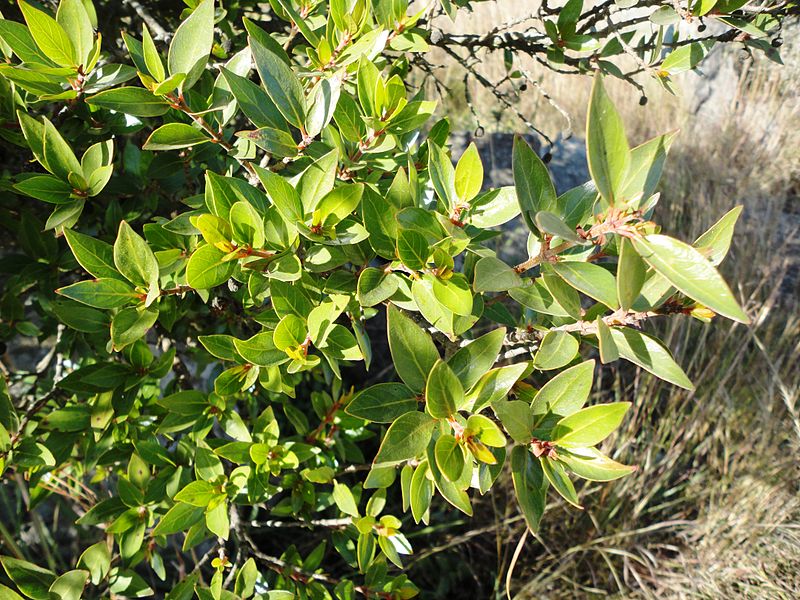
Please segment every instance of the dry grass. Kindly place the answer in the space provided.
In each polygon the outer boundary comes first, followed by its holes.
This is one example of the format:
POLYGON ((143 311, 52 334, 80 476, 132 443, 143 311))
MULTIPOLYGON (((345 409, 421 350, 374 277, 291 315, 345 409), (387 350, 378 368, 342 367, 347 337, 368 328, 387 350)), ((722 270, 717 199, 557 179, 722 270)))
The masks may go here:
MULTIPOLYGON (((605 369, 596 394, 634 401, 635 409, 624 430, 607 444, 617 459, 641 466, 633 476, 611 484, 582 487, 586 511, 576 512, 555 501, 536 540, 517 545, 523 533, 508 485, 484 500, 471 530, 460 529, 429 550, 419 568, 433 558, 438 570, 429 586, 439 598, 455 593, 442 582, 472 577, 479 597, 504 597, 509 568, 513 569, 510 591, 515 598, 800 598, 800 469, 796 458, 800 445, 800 268, 800 247, 795 236, 800 225, 800 97, 796 92, 800 74, 800 47, 785 48, 786 68, 762 60, 748 61, 735 52, 724 52, 717 61, 718 75, 709 89, 693 74, 681 80, 683 95, 674 97, 647 87, 651 102, 640 108, 638 92, 622 83, 610 89, 634 143, 679 126, 682 131, 672 150, 664 178, 658 216, 666 231, 691 240, 735 204, 746 207, 729 257, 722 268, 754 318, 750 328, 717 320, 709 327, 687 320, 660 324, 660 333, 697 385, 696 393, 683 392, 627 367, 605 369), (458 575, 463 560, 471 564, 470 575, 458 575)), ((590 82, 587 78, 554 75, 527 64, 532 75, 576 122, 582 124, 590 82)), ((463 99, 463 67, 450 61, 438 72, 454 90, 443 107, 457 128, 474 129, 476 122, 463 99)), ((515 101, 520 112, 554 136, 564 128, 563 118, 532 86, 515 101)), ((476 86, 470 89, 477 115, 486 129, 523 131, 524 126, 499 108, 491 93, 476 86)), ((451 27, 459 32, 484 31, 509 17, 500 3, 488 3, 475 14, 451 27)), ((485 68, 495 78, 503 66, 491 56, 485 68)))

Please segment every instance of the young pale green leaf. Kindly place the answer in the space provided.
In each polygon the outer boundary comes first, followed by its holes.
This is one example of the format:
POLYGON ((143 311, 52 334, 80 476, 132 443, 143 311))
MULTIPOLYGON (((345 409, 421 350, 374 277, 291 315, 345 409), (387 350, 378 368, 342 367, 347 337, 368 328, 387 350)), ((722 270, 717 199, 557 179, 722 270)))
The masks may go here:
POLYGON ((428 376, 425 391, 426 410, 435 418, 446 418, 455 414, 464 405, 464 391, 463 386, 450 367, 444 361, 438 360, 433 366, 428 376))
POLYGON ((189 258, 186 268, 187 283, 196 290, 211 289, 229 280, 235 269, 235 261, 224 261, 226 254, 211 244, 207 244, 196 249, 189 258))
POLYGON ((104 109, 120 112, 138 117, 154 117, 163 115, 171 108, 167 102, 144 88, 128 86, 106 90, 87 98, 86 103, 104 109))
POLYGON ((114 244, 113 251, 114 264, 119 272, 134 285, 149 288, 158 286, 159 268, 157 260, 153 252, 145 240, 135 232, 126 221, 121 221, 119 228, 117 238, 114 244))
POLYGON ((129 284, 115 278, 100 278, 80 282, 55 290, 61 295, 95 308, 106 309, 118 308, 136 299, 137 295, 129 284))
POLYGON ((518 136, 514 139, 512 158, 512 164, 516 194, 520 209, 527 225, 532 232, 539 232, 534 219, 539 211, 548 211, 552 212, 557 210, 556 195, 555 189, 546 166, 522 137, 518 136))
POLYGON ((552 265, 554 271, 571 286, 590 297, 615 310, 619 308, 615 278, 609 271, 598 265, 585 262, 570 262, 559 262, 552 265))
POLYGON ((190 125, 183 123, 168 123, 153 131, 143 145, 143 149, 148 150, 175 150, 194 146, 203 143, 211 141, 203 132, 190 125))
POLYGON ((51 60, 62 67, 74 67, 80 64, 76 51, 68 34, 62 25, 46 13, 35 8, 23 0, 19 0, 19 5, 29 29, 30 33, 39 49, 51 60))
POLYGON ((249 38, 249 45, 259 74, 263 85, 267 93, 279 111, 289 123, 299 129, 304 130, 305 120, 305 101, 303 90, 297 77, 290 67, 276 54, 259 40, 251 34, 249 38))
POLYGON ((56 15, 56 20, 70 39, 78 63, 84 67, 88 66, 89 60, 94 44, 94 36, 93 27, 83 0, 60 0, 56 15))
POLYGON ((346 485, 334 482, 332 496, 339 510, 345 514, 354 517, 359 517, 359 512, 355 499, 351 491, 346 485))
POLYGON ((448 365, 466 390, 472 388, 480 379, 494 364, 497 360, 504 341, 506 332, 506 328, 499 328, 481 336, 462 347, 447 360, 448 365))
POLYGON ((539 459, 544 475, 556 491, 569 503, 577 508, 582 509, 577 496, 575 489, 564 468, 559 462, 543 456, 539 459))
POLYGON ((116 314, 112 320, 111 327, 111 338, 114 349, 118 351, 142 338, 155 323, 158 317, 158 311, 153 309, 140 310, 136 308, 125 308, 116 314))
POLYGON ((639 296, 646 279, 647 266, 637 252, 629 239, 621 237, 619 249, 619 258, 616 277, 617 295, 621 308, 626 311, 630 309, 639 296))
POLYGON ((535 356, 534 361, 535 368, 542 371, 558 369, 570 363, 578 353, 579 347, 578 341, 568 332, 556 330, 551 330, 545 335, 535 356))
POLYGON ((186 74, 186 78, 183 82, 182 89, 190 89, 199 78, 203 72, 213 45, 214 23, 214 0, 204 0, 199 3, 191 14, 178 28, 170 44, 167 61, 168 71, 171 76, 181 73, 186 74))
POLYGON ((711 263, 696 249, 681 241, 660 234, 653 234, 633 241, 635 249, 651 267, 665 278, 676 288, 691 298, 722 315, 745 324, 749 323, 749 319, 737 302, 727 284, 711 263))
POLYGON ((150 75, 158 82, 162 82, 166 76, 166 72, 163 63, 150 33, 146 24, 144 24, 142 34, 142 51, 145 64, 150 75))
POLYGON ((452 434, 442 434, 436 442, 434 453, 437 467, 448 481, 455 482, 459 480, 466 465, 466 459, 463 447, 452 434))
POLYGON ((580 410, 560 420, 552 433, 554 443, 567 448, 578 448, 594 446, 602 441, 619 427, 630 406, 630 402, 616 402, 607 404, 594 405, 580 410))
POLYGON ((277 349, 284 351, 297 349, 306 341, 307 331, 306 322, 299 316, 292 314, 287 314, 281 320, 276 327, 273 334, 273 340, 277 349))
POLYGON ((460 158, 455 169, 455 178, 454 182, 456 195, 461 201, 466 203, 471 201, 480 191, 483 184, 484 170, 476 145, 472 141, 460 158))
POLYGON ((410 412, 402 415, 394 421, 387 431, 377 455, 373 462, 373 466, 388 466, 393 465, 422 456, 425 452, 437 421, 426 414, 421 412, 410 412))
POLYGON ((621 464, 604 455, 595 448, 571 448, 567 450, 560 450, 558 454, 560 461, 571 471, 578 476, 586 480, 602 482, 616 480, 635 471, 636 467, 621 464))
POLYGON ((501 448, 505 446, 507 441, 500 429, 489 417, 479 414, 473 414, 468 418, 466 428, 469 432, 480 440, 485 445, 496 448, 501 448))
POLYGON ((717 266, 720 264, 727 254, 731 244, 735 226, 743 208, 742 206, 737 206, 728 212, 694 242, 693 246, 698 249, 708 258, 712 265, 717 266))
POLYGON ((594 81, 587 120, 586 138, 587 158, 590 172, 599 192, 612 207, 620 197, 630 163, 630 151, 621 118, 605 90, 601 73, 598 71, 594 81))
POLYGON ((416 411, 419 398, 408 386, 397 383, 382 383, 367 388, 358 393, 347 406, 345 410, 350 415, 373 422, 390 423, 405 413, 416 411))
POLYGON ((468 316, 472 313, 473 307, 473 296, 468 282, 463 274, 459 273, 454 273, 449 279, 444 279, 437 277, 430 277, 434 295, 439 302, 449 310, 457 315, 468 316))
POLYGON ((515 446, 512 451, 511 458, 511 469, 514 488, 517 501, 529 529, 534 533, 538 532, 540 522, 546 507, 546 492, 548 485, 548 481, 545 477, 540 462, 523 446, 515 446))
POLYGON ((610 329, 612 337, 617 347, 620 356, 662 379, 685 389, 693 390, 694 386, 681 368, 674 360, 668 350, 662 346, 658 340, 642 332, 626 327, 615 327, 610 329))
POLYGON ((543 386, 536 395, 530 407, 532 415, 544 415, 550 413, 562 416, 567 416, 579 410, 586 403, 592 386, 595 361, 589 360, 565 370, 554 377, 543 386))
POLYGON ((430 335, 394 306, 389 306, 387 313, 388 323, 387 327, 389 346, 395 368, 399 376, 414 392, 421 393, 425 388, 428 375, 435 364, 439 359, 439 355, 430 335))

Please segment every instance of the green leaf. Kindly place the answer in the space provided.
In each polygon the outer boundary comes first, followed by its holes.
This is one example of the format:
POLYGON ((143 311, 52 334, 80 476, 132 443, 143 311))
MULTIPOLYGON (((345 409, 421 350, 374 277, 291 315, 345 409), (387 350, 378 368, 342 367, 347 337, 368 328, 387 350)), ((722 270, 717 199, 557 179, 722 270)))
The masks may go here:
POLYGON ((277 108, 288 122, 297 128, 303 130, 305 121, 305 101, 303 91, 298 78, 289 66, 276 54, 251 34, 248 39, 250 48, 263 85, 267 93, 277 108))
POLYGON ((150 75, 158 82, 163 82, 166 76, 166 73, 160 56, 148 28, 144 23, 142 34, 142 52, 145 64, 150 75))
POLYGON ((56 579, 56 575, 51 571, 42 568, 32 563, 3 555, 0 560, 5 571, 8 576, 22 593, 35 600, 50 600, 49 589, 56 579))
POLYGON ((431 182, 440 200, 450 209, 454 207, 458 201, 455 185, 455 171, 449 157, 443 148, 437 145, 429 142, 428 147, 428 166, 431 182))
POLYGON ((512 451, 511 458, 511 465, 512 477, 516 498, 527 525, 533 534, 538 532, 540 522, 546 507, 546 492, 548 485, 548 481, 544 476, 540 462, 532 456, 525 446, 515 446, 512 451))
POLYGON ((630 310, 640 293, 645 282, 647 267, 628 238, 620 238, 619 257, 616 280, 617 294, 621 308, 626 311, 630 310))
MULTIPOLYGON (((185 148, 211 141, 203 132, 190 125, 182 123, 168 123, 153 131, 143 145, 143 149, 148 150, 172 150, 185 148)), ((204 0, 209 3, 212 0, 204 0)))
POLYGON ((409 412, 398 417, 392 424, 387 431, 377 455, 373 462, 373 467, 389 466, 417 458, 423 455, 430 441, 432 433, 437 421, 426 414, 421 412, 409 412))
POLYGON ((609 435, 619 427, 630 406, 630 402, 616 402, 591 406, 578 411, 560 420, 552 433, 554 443, 569 448, 594 446, 601 442, 609 435))
POLYGON ((434 295, 439 302, 456 315, 468 316, 472 313, 473 307, 473 296, 468 282, 463 274, 459 273, 454 273, 449 279, 444 279, 437 277, 432 277, 432 288, 434 295))
POLYGON ((189 89, 199 79, 203 72, 213 45, 214 23, 214 0, 202 0, 188 18, 180 24, 170 44, 167 61, 168 71, 171 76, 182 73, 187 76, 182 85, 182 89, 189 89))
POLYGON ((550 413, 562 416, 567 416, 577 411, 585 404, 591 390, 595 363, 593 359, 565 370, 554 377, 543 386, 536 395, 531 405, 531 413, 535 415, 543 415, 550 413))
POLYGON ((543 338, 534 360, 534 366, 541 371, 558 369, 570 363, 578 353, 579 347, 579 343, 572 335, 565 331, 551 330, 543 338))
POLYGON ((23 0, 19 0, 19 5, 29 29, 30 33, 40 50, 50 59, 61 66, 68 67, 78 66, 79 60, 69 36, 62 26, 54 19, 46 13, 35 8, 23 0))
POLYGON ((390 423, 400 416, 406 413, 416 411, 419 397, 407 386, 397 383, 381 383, 367 388, 358 393, 346 407, 345 411, 350 415, 373 422, 390 423))
POLYGON ((206 527, 215 535, 225 540, 229 538, 230 526, 228 514, 227 501, 223 501, 218 504, 206 512, 205 517, 206 527))
POLYGON ((265 234, 263 217, 258 212, 249 202, 241 200, 235 203, 231 207, 229 213, 229 219, 231 227, 233 239, 238 245, 246 245, 257 249, 262 247, 265 243, 265 234))
POLYGON ((587 120, 586 138, 587 158, 590 172, 599 192, 608 203, 613 206, 617 200, 624 200, 619 196, 623 188, 630 161, 630 151, 621 118, 604 88, 602 77, 599 70, 594 81, 587 120))
POLYGON ((404 229, 400 231, 397 240, 397 255, 406 267, 415 271, 422 270, 427 264, 428 259, 430 255, 430 248, 425 236, 417 231, 404 229))
POLYGON ((480 228, 489 228, 499 226, 513 219, 520 214, 520 206, 517 199, 515 188, 511 186, 507 186, 491 190, 472 200, 470 210, 467 217, 467 221, 474 226, 480 228))
POLYGON ((254 594, 255 586, 259 573, 254 559, 251 556, 238 571, 236 577, 234 587, 234 593, 241 598, 248 598, 254 594))
POLYGON ((561 238, 561 239, 579 244, 587 245, 591 243, 577 235, 575 231, 568 226, 558 215, 548 211, 538 211, 535 216, 535 222, 539 231, 561 238))
POLYGON ((334 481, 332 496, 337 506, 341 512, 353 517, 359 517, 359 512, 355 499, 351 491, 347 486, 334 481))
POLYGON ((304 209, 300 196, 295 188, 285 179, 279 175, 263 168, 256 167, 256 172, 270 199, 286 222, 292 224, 304 221, 304 209))
POLYGON ((60 0, 56 14, 56 22, 60 24, 70 40, 75 52, 74 56, 78 62, 86 67, 94 45, 94 31, 83 0, 60 0))
POLYGON ((506 431, 517 444, 521 444, 527 446, 531 441, 534 424, 529 405, 525 402, 520 400, 499 400, 492 403, 492 408, 506 431))
POLYGON ((595 448, 570 448, 572 449, 559 451, 559 460, 571 471, 578 476, 586 480, 604 482, 618 479, 635 471, 637 467, 624 465, 613 460, 603 454, 595 448))
POLYGON ((383 302, 395 294, 400 283, 400 279, 398 275, 378 268, 370 267, 363 271, 359 277, 357 291, 359 304, 366 307, 374 306, 383 302))
POLYGON ((438 360, 434 365, 429 373, 425 390, 426 409, 434 418, 446 418, 452 416, 464 404, 464 391, 463 386, 450 367, 445 362, 438 360))
POLYGON ((456 482, 452 482, 446 479, 436 464, 435 453, 435 445, 429 445, 427 451, 428 463, 434 483, 436 487, 444 498, 451 504, 466 514, 471 516, 473 512, 469 497, 465 490, 469 486, 472 469, 465 469, 460 479, 456 482))
POLYGON ((274 332, 267 331, 257 334, 246 340, 233 339, 236 350, 243 359, 249 363, 262 367, 269 367, 276 366, 284 362, 288 359, 287 355, 277 347, 274 341, 274 332))
POLYGON ((528 368, 528 362, 524 362, 497 368, 489 371, 474 385, 467 396, 466 406, 471 406, 472 411, 477 412, 486 406, 493 403, 506 396, 528 368))
POLYGON ((534 219, 539 211, 548 211, 552 212, 557 210, 557 198, 555 189, 546 166, 522 137, 516 136, 514 140, 512 159, 512 165, 517 199, 524 219, 530 230, 534 232, 539 232, 534 219))
POLYGON ((88 547, 81 555, 77 564, 78 568, 82 568, 88 570, 90 574, 92 584, 96 586, 104 579, 110 570, 111 554, 106 541, 103 540, 88 547))
POLYGON ((428 376, 435 363, 439 360, 439 354, 430 336, 408 317, 391 305, 387 311, 388 324, 387 329, 390 350, 395 369, 400 377, 408 387, 417 393, 421 393, 425 388, 428 376))
POLYGON ((31 35, 29 28, 20 23, 5 19, 0 19, 0 39, 8 45, 13 52, 24 63, 48 66, 53 66, 52 62, 39 48, 31 35))
POLYGON ((437 466, 442 473, 449 481, 454 482, 459 480, 466 465, 466 459, 463 447, 452 434, 442 434, 436 442, 434 453, 437 466))
POLYGON ((460 158, 456 166, 455 173, 455 190, 458 197, 462 202, 470 202, 480 191, 483 184, 484 173, 483 166, 476 145, 472 141, 460 158))
POLYGON ((125 308, 116 314, 112 320, 111 327, 111 339, 115 350, 120 350, 126 346, 142 338, 155 323, 159 314, 157 310, 147 309, 140 311, 135 308, 125 308))
POLYGON ((599 315, 595 322, 597 329, 597 334, 598 344, 601 361, 604 365, 616 361, 620 356, 609 327, 599 315))
POLYGON ((681 368, 674 360, 668 350, 664 348, 658 340, 642 332, 626 327, 615 327, 610 330, 620 356, 662 379, 685 389, 693 390, 694 386, 681 368))
POLYGON ((353 185, 343 185, 332 190, 322 198, 313 213, 312 225, 321 225, 324 227, 330 227, 334 226, 354 211, 360 204, 364 188, 364 184, 357 184, 353 185))
POLYGON ((211 483, 201 480, 197 480, 188 484, 177 493, 173 499, 177 502, 185 503, 194 507, 205 508, 220 494, 211 483))
POLYGON ((582 508, 578 499, 573 485, 562 465, 558 462, 546 457, 540 457, 539 461, 541 465, 544 475, 553 487, 567 502, 580 509, 582 508))
POLYGON ((211 245, 207 244, 196 249, 189 259, 186 269, 187 284, 196 289, 210 289, 222 284, 230 279, 235 269, 235 261, 223 261, 225 253, 211 245))
POLYGON ((493 292, 506 291, 518 287, 522 285, 522 279, 516 271, 500 259, 491 256, 487 256, 478 260, 475 266, 474 273, 474 288, 476 292, 493 292))
POLYGON ((240 131, 236 133, 237 137, 251 140, 257 146, 276 158, 293 157, 298 153, 298 146, 291 134, 281 129, 277 129, 272 127, 264 127, 253 131, 240 131))
POLYGON ((69 145, 58 132, 55 127, 47 118, 43 117, 39 120, 33 118, 21 111, 17 111, 18 118, 25 138, 38 161, 50 172, 64 181, 69 181, 71 173, 78 176, 83 172, 80 164, 69 145))
POLYGON ((14 185, 14 189, 26 195, 42 201, 57 204, 61 204, 71 202, 72 186, 58 178, 52 175, 33 175, 22 180, 18 183, 14 185))
POLYGON ((506 328, 499 328, 483 335, 465 345, 452 355, 446 362, 466 390, 472 388, 497 360, 504 341, 506 332, 506 328))
POLYGON ((666 56, 660 66, 660 70, 665 72, 670 75, 674 75, 694 69, 708 54, 714 46, 716 39, 695 42, 676 48, 666 56))
POLYGON ((623 188, 619 198, 629 203, 637 198, 642 199, 633 205, 637 206, 652 196, 661 177, 668 151, 677 132, 672 132, 652 139, 632 149, 630 153, 630 163, 623 188))
POLYGON ((307 327, 305 321, 299 316, 292 314, 288 314, 283 317, 274 330, 273 337, 275 347, 283 351, 299 348, 305 341, 307 333, 307 327))
POLYGON ((231 71, 222 66, 220 70, 231 91, 239 107, 248 119, 258 128, 269 127, 289 134, 285 119, 268 94, 254 82, 231 71))
POLYGON ((722 315, 745 324, 749 323, 749 319, 735 299, 729 287, 711 263, 696 249, 681 241, 660 234, 653 234, 633 241, 635 249, 652 268, 666 279, 676 288, 691 298, 722 315))
POLYGON ((434 491, 434 485, 428 475, 430 471, 427 461, 422 461, 415 469, 411 478, 409 495, 410 497, 410 506, 414 520, 418 523, 424 518, 430 506, 434 491))
POLYGON ((134 285, 147 288, 158 287, 159 269, 157 260, 153 252, 145 240, 132 230, 126 221, 121 221, 113 250, 114 264, 119 272, 134 285))
POLYGON ((103 91, 86 99, 87 104, 108 110, 112 110, 139 117, 154 117, 163 115, 171 108, 166 101, 143 88, 127 86, 103 91))
POLYGON ((89 572, 84 570, 72 570, 58 577, 53 583, 49 590, 50 594, 61 600, 82 600, 84 587, 89 577, 89 572))
POLYGON ((728 212, 694 242, 693 246, 698 249, 708 258, 712 265, 718 266, 726 256, 730 247, 734 231, 735 225, 741 213, 743 206, 737 206, 728 212))
POLYGON ((127 304, 138 297, 132 287, 119 279, 109 278, 101 278, 92 280, 81 281, 57 290, 59 294, 95 308, 106 309, 118 308, 127 304))
POLYGON ((617 298, 616 283, 614 276, 607 270, 600 266, 591 263, 571 262, 557 262, 552 265, 553 270, 570 285, 588 296, 615 310, 619 308, 619 303, 617 298))

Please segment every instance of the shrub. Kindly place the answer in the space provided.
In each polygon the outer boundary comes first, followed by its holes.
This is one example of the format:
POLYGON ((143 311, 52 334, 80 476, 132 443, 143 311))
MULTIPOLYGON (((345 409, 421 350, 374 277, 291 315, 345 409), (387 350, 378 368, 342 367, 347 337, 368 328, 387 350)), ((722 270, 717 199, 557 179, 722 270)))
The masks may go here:
MULTIPOLYGON (((431 6, 409 16, 406 1, 269 2, 286 31, 270 31, 207 0, 190 2, 175 34, 121 34, 133 66, 112 63, 95 31, 99 20, 89 0, 61 0, 54 14, 20 1, 24 23, 0 20, 3 138, 33 156, 35 167, 12 164, 4 223, 17 234, 19 251, 3 257, 2 339, 13 348, 23 336, 52 345, 35 369, 15 368, 0 384, 0 472, 23 477, 29 510, 56 509, 74 553, 56 561, 20 551, 0 558, 7 578, 0 589, 9 598, 139 597, 156 594, 172 598, 413 597, 419 591, 402 571, 414 523, 433 523, 431 507, 442 501, 471 516, 471 494, 485 494, 505 469, 510 473, 521 513, 535 533, 552 493, 580 509, 572 477, 605 483, 632 472, 597 449, 623 420, 630 403, 587 404, 597 365, 624 359, 673 384, 690 390, 692 384, 661 342, 639 326, 661 316, 688 315, 707 322, 716 314, 745 323, 749 320, 716 269, 728 251, 740 209, 733 209, 691 245, 665 235, 652 219, 660 176, 674 131, 632 147, 602 81, 604 73, 630 80, 643 63, 668 88, 673 74, 696 67, 714 41, 737 41, 775 54, 764 33, 780 26, 780 10, 735 14, 740 2, 698 3, 684 9, 657 8, 655 38, 600 23, 601 13, 572 0, 544 25, 548 37, 519 52, 543 52, 551 64, 596 73, 587 122, 587 153, 592 180, 559 196, 541 159, 521 137, 513 145, 514 186, 483 191, 483 165, 474 144, 453 164, 447 150, 448 121, 431 122, 437 104, 408 89, 424 59, 431 6), (491 249, 499 227, 519 217, 530 231, 527 261, 511 266, 491 249), (663 40, 663 24, 712 11, 729 29, 712 37, 663 40), (272 543, 259 530, 297 527, 294 539, 272 543), (55 206, 44 223, 28 197, 55 206), (633 73, 622 69, 627 54, 637 57, 633 73)), ((451 17, 463 2, 442 1, 451 17)))

